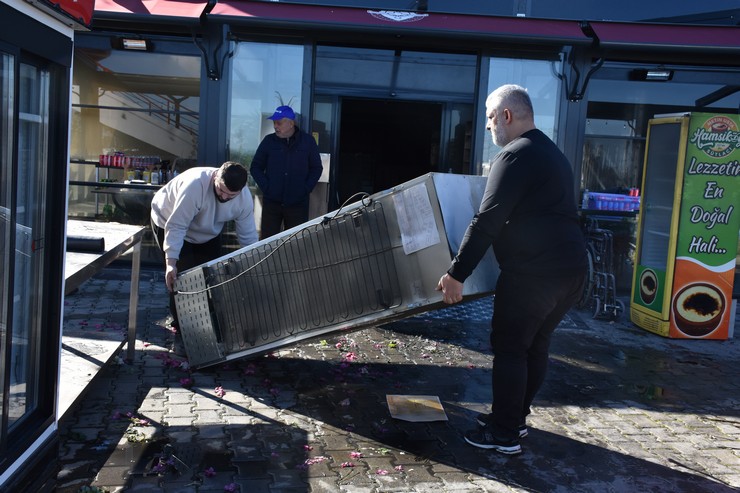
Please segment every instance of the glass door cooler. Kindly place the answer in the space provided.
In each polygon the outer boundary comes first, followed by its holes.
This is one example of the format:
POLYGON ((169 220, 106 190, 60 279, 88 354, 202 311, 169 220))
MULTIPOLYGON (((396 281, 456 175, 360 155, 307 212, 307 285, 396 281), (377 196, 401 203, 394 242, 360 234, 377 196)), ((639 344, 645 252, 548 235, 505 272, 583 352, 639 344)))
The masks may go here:
POLYGON ((642 203, 639 217, 635 266, 632 283, 630 311, 632 322, 642 328, 665 337, 700 339, 726 339, 732 337, 736 304, 732 297, 738 250, 738 232, 740 225, 740 166, 740 118, 736 115, 704 113, 657 116, 649 122, 642 185, 642 203))

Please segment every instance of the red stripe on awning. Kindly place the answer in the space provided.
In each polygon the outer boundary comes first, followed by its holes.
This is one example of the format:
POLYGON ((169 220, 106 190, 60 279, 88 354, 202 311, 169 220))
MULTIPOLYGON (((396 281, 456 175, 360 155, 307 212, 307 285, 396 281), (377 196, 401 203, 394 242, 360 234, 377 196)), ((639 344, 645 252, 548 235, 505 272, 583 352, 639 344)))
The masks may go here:
POLYGON ((71 17, 87 26, 90 24, 94 8, 95 0, 47 0, 49 3, 58 5, 64 12, 68 13, 71 17))
POLYGON ((726 48, 735 49, 740 48, 740 28, 728 26, 699 26, 652 24, 618 23, 600 22, 589 22, 602 46, 618 45, 625 46, 638 46, 684 48, 726 48))

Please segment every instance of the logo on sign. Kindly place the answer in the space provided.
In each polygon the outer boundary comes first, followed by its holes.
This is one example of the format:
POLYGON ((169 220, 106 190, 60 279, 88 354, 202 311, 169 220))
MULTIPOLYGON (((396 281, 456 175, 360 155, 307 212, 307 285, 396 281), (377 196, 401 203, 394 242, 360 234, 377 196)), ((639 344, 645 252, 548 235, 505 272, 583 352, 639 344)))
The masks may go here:
POLYGON ((740 133, 736 124, 733 120, 725 116, 718 115, 710 118, 700 127, 696 129, 689 142, 708 155, 714 158, 722 158, 732 153, 736 148, 740 148, 740 133))

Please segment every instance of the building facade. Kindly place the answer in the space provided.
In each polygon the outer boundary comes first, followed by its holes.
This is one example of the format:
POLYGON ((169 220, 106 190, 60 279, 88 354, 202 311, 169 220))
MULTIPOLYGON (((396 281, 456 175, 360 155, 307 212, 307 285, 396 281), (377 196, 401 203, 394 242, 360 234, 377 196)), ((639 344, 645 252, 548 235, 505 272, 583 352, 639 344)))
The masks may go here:
MULTIPOLYGON (((492 89, 507 82, 527 86, 535 106, 536 124, 558 144, 574 165, 577 190, 622 193, 640 186, 648 120, 654 115, 690 111, 737 112, 740 107, 740 36, 737 24, 740 11, 732 1, 718 2, 710 13, 661 1, 645 5, 636 1, 604 6, 581 0, 556 9, 547 1, 478 2, 469 6, 449 1, 398 2, 324 1, 269 2, 236 0, 197 2, 162 0, 148 5, 134 0, 97 0, 91 32, 76 36, 70 177, 76 185, 70 187, 70 214, 99 217, 105 213, 126 221, 144 217, 149 194, 122 193, 102 200, 89 183, 122 178, 124 172, 96 165, 101 155, 117 154, 172 164, 176 160, 215 166, 230 158, 248 165, 262 137, 273 130, 267 118, 278 104, 291 104, 299 114, 299 126, 315 135, 328 170, 312 197, 312 216, 335 209, 356 192, 378 192, 430 171, 484 175, 496 150, 485 130, 485 98, 492 89)), ((634 212, 607 220, 618 232, 620 265, 629 263, 634 212)), ((620 284, 628 285, 629 272, 624 272, 620 284)))
MULTIPOLYGON (((485 174, 497 150, 485 130, 485 96, 504 82, 527 86, 535 106, 536 124, 559 145, 573 164, 577 189, 618 193, 640 187, 648 121, 657 114, 700 111, 736 114, 740 109, 740 11, 735 0, 712 1, 712 11, 671 1, 602 3, 585 0, 554 4, 545 0, 513 0, 501 2, 331 0, 279 2, 236 0, 97 0, 90 22, 60 10, 58 2, 2 0, 0 15, 14 22, 0 33, 3 93, 1 210, 3 214, 2 249, 2 426, 0 430, 0 486, 42 477, 33 470, 49 456, 56 426, 55 407, 59 363, 64 216, 146 223, 150 195, 169 173, 194 164, 217 166, 229 158, 248 165, 260 140, 273 129, 267 118, 279 104, 290 104, 299 113, 298 125, 316 138, 327 170, 312 197, 312 215, 335 209, 358 192, 376 193, 428 172, 485 174), (134 178, 150 182, 153 190, 127 189, 124 182, 134 178), (104 193, 103 182, 121 183, 114 193, 104 193), (27 232, 35 242, 20 244, 27 232)), ((622 234, 621 256, 629 258, 634 212, 600 218, 622 234)), ((622 283, 628 285, 630 273, 623 273, 622 283)))

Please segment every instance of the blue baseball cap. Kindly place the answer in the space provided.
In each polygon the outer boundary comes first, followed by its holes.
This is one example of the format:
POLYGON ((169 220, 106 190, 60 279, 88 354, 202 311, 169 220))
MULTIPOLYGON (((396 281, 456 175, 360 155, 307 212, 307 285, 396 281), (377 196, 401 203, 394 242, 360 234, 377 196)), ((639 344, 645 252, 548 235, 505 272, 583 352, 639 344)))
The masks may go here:
POLYGON ((267 119, 274 120, 280 120, 286 118, 291 120, 295 120, 295 114, 293 110, 290 106, 279 106, 276 110, 274 114, 267 119))

